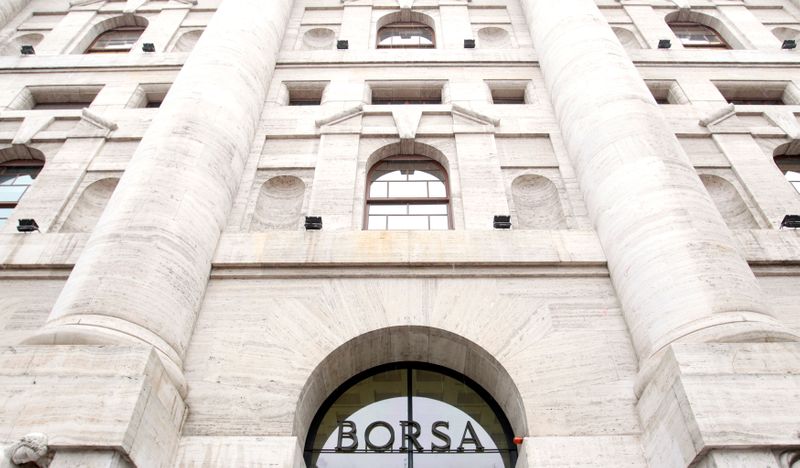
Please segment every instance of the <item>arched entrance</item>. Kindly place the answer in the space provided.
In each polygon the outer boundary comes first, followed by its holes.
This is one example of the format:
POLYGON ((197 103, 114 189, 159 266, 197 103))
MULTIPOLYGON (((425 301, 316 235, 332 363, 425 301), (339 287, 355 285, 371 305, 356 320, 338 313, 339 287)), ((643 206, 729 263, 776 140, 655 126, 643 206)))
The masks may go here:
POLYGON ((427 363, 409 361, 382 365, 363 372, 348 380, 331 394, 322 405, 313 420, 306 439, 304 456, 307 467, 417 467, 484 467, 510 468, 515 465, 517 455, 510 423, 497 403, 486 390, 469 378, 448 368, 427 363))

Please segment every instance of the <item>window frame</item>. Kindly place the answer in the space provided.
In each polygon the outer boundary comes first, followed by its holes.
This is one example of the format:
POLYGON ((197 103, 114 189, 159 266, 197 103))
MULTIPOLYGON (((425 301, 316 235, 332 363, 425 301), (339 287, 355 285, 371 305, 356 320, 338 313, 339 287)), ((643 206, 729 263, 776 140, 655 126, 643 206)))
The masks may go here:
POLYGON ((107 30, 99 34, 84 51, 84 55, 105 54, 120 54, 132 52, 134 46, 139 40, 146 30, 145 26, 133 25, 135 26, 118 26, 107 30), (106 35, 116 32, 120 32, 121 31, 139 31, 139 35, 129 48, 125 49, 95 49, 95 47, 100 40, 106 35))
MULTIPOLYGON (((19 197, 16 202, 6 202, 0 201, 0 208, 6 209, 10 209, 13 211, 9 215, 16 209, 20 202, 28 192, 41 172, 44 166, 44 161, 37 159, 15 159, 0 163, 0 170, 9 167, 36 167, 40 169, 33 178, 33 180, 30 185, 27 185, 25 189, 19 197)), ((5 226, 5 221, 0 227, 0 229, 5 226)), ((6 222, 10 218, 5 218, 6 222)))
POLYGON ((378 28, 376 32, 376 49, 435 49, 437 43, 435 31, 433 27, 425 23, 417 21, 394 21, 378 28), (413 27, 430 30, 431 36, 431 45, 381 45, 381 32, 388 29, 409 29, 413 27))
POLYGON ((719 31, 707 25, 698 22, 690 21, 671 21, 666 23, 672 32, 684 48, 695 49, 721 49, 730 50, 732 48, 719 31), (704 29, 714 34, 720 42, 717 44, 688 44, 678 36, 673 27, 694 27, 700 29, 704 29))
MULTIPOLYGON (((376 366, 356 374, 343 382, 332 392, 328 396, 318 408, 308 428, 303 446, 303 459, 307 465, 311 467, 311 461, 314 450, 313 445, 320 426, 326 414, 339 398, 354 386, 372 376, 393 370, 420 370, 438 373, 461 382, 480 397, 495 414, 505 434, 507 441, 510 466, 516 466, 520 450, 514 442, 514 432, 507 415, 492 394, 471 378, 452 369, 432 363, 417 361, 397 361, 376 366)), ((411 385, 410 378, 406 384, 411 385)))
POLYGON ((375 162, 367 173, 366 177, 364 211, 362 222, 362 230, 366 231, 385 232, 407 232, 411 231, 426 232, 441 232, 445 230, 436 230, 388 229, 388 218, 387 220, 387 229, 369 229, 369 211, 370 206, 379 205, 398 205, 402 204, 413 205, 438 205, 445 204, 447 207, 448 231, 453 230, 453 222, 449 173, 443 165, 434 159, 426 156, 415 154, 409 155, 396 155, 387 157, 375 162), (393 160, 412 161, 418 161, 428 163, 432 163, 439 167, 444 175, 445 197, 430 197, 424 198, 418 197, 396 198, 388 197, 375 198, 370 196, 373 174, 382 163, 393 160))

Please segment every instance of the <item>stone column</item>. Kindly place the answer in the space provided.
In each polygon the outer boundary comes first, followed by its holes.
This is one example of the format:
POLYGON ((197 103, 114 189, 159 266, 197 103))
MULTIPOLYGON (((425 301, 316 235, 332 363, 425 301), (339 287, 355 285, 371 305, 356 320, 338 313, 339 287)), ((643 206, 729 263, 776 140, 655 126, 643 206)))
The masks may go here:
POLYGON ((564 141, 577 173, 587 208, 607 257, 609 271, 619 297, 640 363, 644 383, 658 359, 650 359, 675 341, 740 341, 791 340, 798 338, 771 316, 758 284, 721 217, 640 76, 592 0, 523 0, 524 9, 564 141))
POLYGON ((10 21, 26 6, 30 3, 30 0, 3 0, 0 4, 0 28, 5 27, 9 21, 10 21))
POLYGON ((75 266, 44 328, 26 342, 30 344, 95 344, 132 342, 150 344, 158 351, 177 386, 183 388, 181 366, 210 274, 212 256, 226 221, 258 123, 293 0, 227 0, 222 3, 176 81, 141 142, 79 260, 75 266))

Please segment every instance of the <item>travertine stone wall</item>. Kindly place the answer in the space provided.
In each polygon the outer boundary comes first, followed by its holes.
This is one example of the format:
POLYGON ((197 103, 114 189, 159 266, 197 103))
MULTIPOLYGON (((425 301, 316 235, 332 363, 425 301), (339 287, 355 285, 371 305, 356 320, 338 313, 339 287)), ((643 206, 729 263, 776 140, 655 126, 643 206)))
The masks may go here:
POLYGON ((29 0, 4 0, 0 5, 0 29, 7 24, 10 20, 14 18, 17 13, 31 1, 29 0))
POLYGON ((46 343, 142 341, 155 347, 166 357, 174 378, 180 380, 180 369, 209 273, 211 258, 227 216, 256 128, 291 5, 291 0, 264 3, 257 0, 224 2, 172 87, 171 92, 141 142, 56 305, 47 326, 30 343, 46 343), (134 292, 131 281, 138 282, 134 292))
POLYGON ((641 78, 593 1, 555 2, 544 0, 525 0, 524 5, 545 78, 566 145, 577 170, 584 199, 608 259, 609 269, 639 356, 646 374, 650 358, 675 340, 734 339, 746 336, 752 339, 794 339, 794 335, 772 317, 754 276, 742 257, 720 215, 641 78), (591 76, 592 86, 585 85, 591 76))

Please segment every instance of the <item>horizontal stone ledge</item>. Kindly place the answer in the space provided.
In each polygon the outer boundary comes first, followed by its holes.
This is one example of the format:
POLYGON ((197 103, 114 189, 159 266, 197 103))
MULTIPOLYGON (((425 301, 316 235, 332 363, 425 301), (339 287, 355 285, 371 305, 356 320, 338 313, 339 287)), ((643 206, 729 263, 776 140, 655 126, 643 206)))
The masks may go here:
MULTIPOLYGON (((324 231, 277 231, 257 233, 228 232, 223 234, 213 261, 214 268, 248 267, 371 266, 537 266, 566 264, 572 266, 605 266, 606 259, 595 233, 589 230, 525 230, 449 231, 434 232, 416 231, 324 231)), ((49 274, 61 275, 60 271, 72 268, 90 236, 85 233, 34 233, 25 234, 0 234, 0 278, 31 276, 28 270, 44 270, 49 274)), ((773 266, 792 267, 800 266, 800 231, 784 230, 736 230, 734 235, 748 262, 757 267, 773 266)))
POLYGON ((348 50, 288 51, 280 52, 277 62, 277 68, 291 66, 320 66, 328 64, 348 65, 357 64, 367 64, 371 66, 378 64, 395 64, 406 66, 415 63, 435 63, 443 65, 450 63, 467 64, 471 66, 483 66, 488 63, 498 63, 530 66, 539 61, 533 51, 522 49, 429 49, 414 50, 410 49, 392 51, 373 49, 353 49, 348 50))
POLYGON ((188 57, 188 53, 163 53, 150 55, 132 54, 70 54, 46 56, 0 56, 0 73, 19 73, 29 70, 46 70, 59 69, 63 71, 86 69, 96 70, 103 69, 110 69, 118 71, 122 68, 139 68, 143 70, 168 67, 173 68, 181 68, 188 57))
POLYGON ((639 50, 626 50, 629 56, 635 65, 644 66, 652 64, 669 66, 675 68, 687 65, 699 64, 704 65, 763 65, 773 67, 777 65, 795 66, 800 64, 800 55, 784 50, 777 49, 771 50, 727 50, 667 49, 643 49, 639 50))

